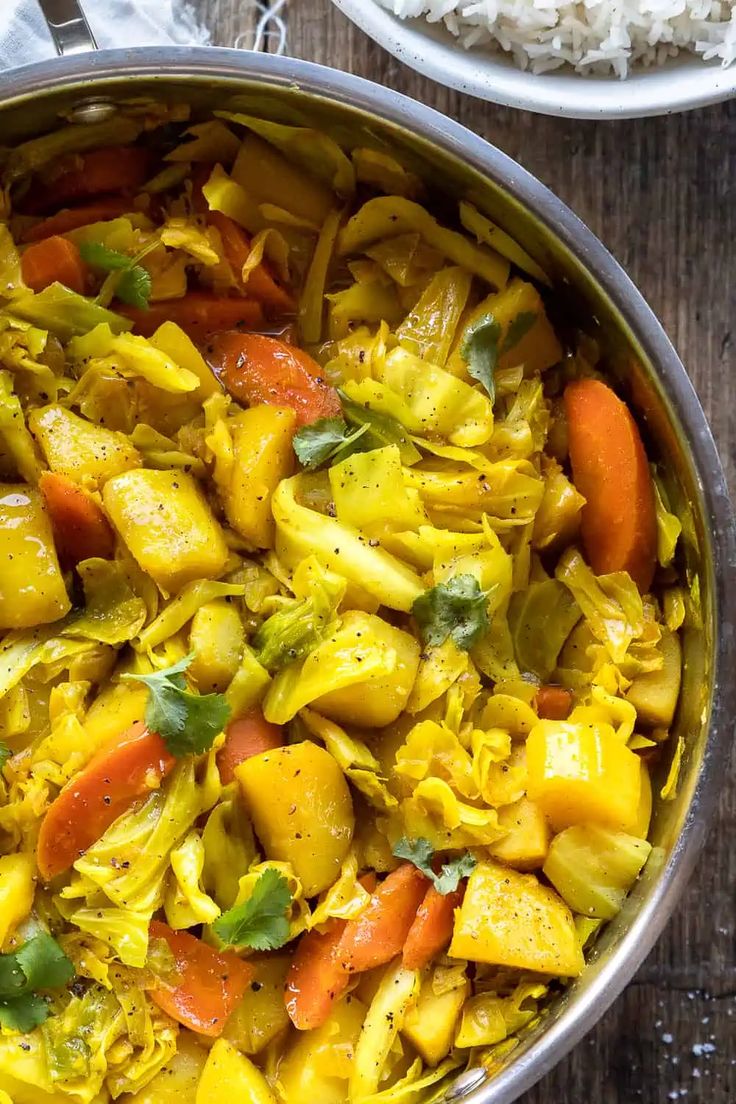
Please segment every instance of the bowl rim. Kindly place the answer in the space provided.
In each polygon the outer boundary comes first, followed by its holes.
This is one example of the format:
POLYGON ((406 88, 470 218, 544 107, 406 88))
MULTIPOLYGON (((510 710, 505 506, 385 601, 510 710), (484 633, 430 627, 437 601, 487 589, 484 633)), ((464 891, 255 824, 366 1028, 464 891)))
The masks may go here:
POLYGON ((477 98, 506 106, 553 116, 592 120, 636 118, 676 113, 723 102, 736 94, 736 62, 725 68, 717 61, 705 62, 700 57, 683 52, 672 67, 654 67, 637 70, 624 80, 614 77, 584 76, 568 69, 537 75, 516 66, 509 56, 471 48, 466 50, 441 25, 428 23, 424 18, 400 19, 376 0, 331 0, 340 11, 379 45, 410 68, 442 85, 477 98))
POLYGON ((711 525, 708 569, 712 578, 713 652, 713 690, 706 746, 682 830, 654 886, 611 955, 588 984, 526 1052, 463 1099, 470 1104, 511 1104, 555 1065, 591 1029, 633 976, 659 937, 689 879, 705 839, 730 756, 736 709, 736 530, 724 473, 711 431, 692 384, 670 340, 644 298, 609 251, 561 200, 510 157, 450 118, 392 90, 344 72, 289 58, 211 47, 141 47, 125 50, 106 51, 24 66, 0 77, 0 111, 56 91, 80 91, 80 96, 133 77, 153 83, 177 80, 195 84, 214 81, 263 83, 303 91, 328 104, 335 101, 388 122, 433 143, 472 166, 527 207, 579 261, 628 326, 654 367, 689 443, 706 519, 711 525))

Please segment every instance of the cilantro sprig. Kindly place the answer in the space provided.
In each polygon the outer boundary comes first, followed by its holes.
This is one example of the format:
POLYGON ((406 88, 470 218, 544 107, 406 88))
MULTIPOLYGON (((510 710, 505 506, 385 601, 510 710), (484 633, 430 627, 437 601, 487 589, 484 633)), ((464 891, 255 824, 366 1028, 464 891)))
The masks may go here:
POLYGON ((257 951, 275 950, 284 945, 289 939, 289 923, 286 914, 293 900, 286 878, 273 868, 267 868, 256 881, 251 897, 222 914, 212 925, 214 932, 224 945, 235 948, 250 948, 257 951))
POLYGON ((396 445, 399 449, 402 463, 409 465, 421 459, 421 454, 412 442, 406 429, 397 419, 386 413, 372 409, 350 398, 343 389, 338 388, 338 393, 343 409, 344 416, 349 425, 358 428, 366 427, 366 435, 360 440, 360 448, 366 450, 376 449, 390 445, 396 445))
POLYGON ((23 944, 18 951, 0 955, 0 1025, 22 1032, 28 1032, 45 1021, 49 1013, 47 1001, 36 991, 61 988, 74 976, 74 967, 52 936, 46 933, 40 933, 23 944))
POLYGON ((293 446, 296 456, 306 470, 314 470, 330 460, 335 462, 345 458, 355 451, 353 447, 367 431, 367 425, 351 430, 343 419, 339 417, 321 418, 312 424, 303 426, 293 437, 293 446))
POLYGON ((413 840, 403 837, 394 846, 393 853, 396 857, 409 861, 430 879, 438 893, 446 895, 455 891, 458 887, 461 880, 471 874, 476 865, 476 860, 470 852, 466 852, 442 865, 440 873, 436 874, 432 866, 434 851, 429 840, 423 837, 413 840))
POLYGON ((136 263, 136 259, 98 242, 84 242, 79 247, 82 258, 86 263, 109 273, 116 273, 114 284, 114 293, 116 297, 130 306, 147 309, 152 287, 151 274, 141 265, 136 263))
POLYGON ((487 610, 488 592, 482 590, 476 578, 469 574, 461 574, 424 592, 413 602, 412 611, 424 645, 439 646, 449 637, 463 650, 470 650, 487 632, 490 624, 487 610))
POLYGON ((189 690, 183 673, 190 665, 194 657, 192 653, 168 668, 148 674, 123 674, 121 678, 144 683, 150 691, 145 713, 145 721, 148 728, 161 736, 172 755, 179 757, 189 754, 200 754, 210 749, 216 736, 223 730, 232 712, 223 694, 215 693, 201 695, 193 693, 189 690))
POLYGON ((4 741, 0 740, 0 771, 5 764, 12 755, 12 751, 4 741))
POLYGON ((494 374, 501 356, 511 351, 522 339, 537 320, 537 313, 521 311, 517 314, 508 326, 505 340, 501 343, 502 327, 491 312, 483 314, 468 328, 461 350, 461 356, 466 362, 468 374, 482 384, 493 403, 495 396, 495 383, 494 374))

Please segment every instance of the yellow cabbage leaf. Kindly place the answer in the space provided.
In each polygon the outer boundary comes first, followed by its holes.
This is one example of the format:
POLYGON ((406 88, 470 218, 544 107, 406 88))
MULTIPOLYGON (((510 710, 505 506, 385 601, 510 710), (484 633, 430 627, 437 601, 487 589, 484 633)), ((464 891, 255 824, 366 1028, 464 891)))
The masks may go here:
POLYGON ((360 532, 299 503, 297 496, 304 483, 302 475, 282 480, 273 496, 272 507, 276 525, 276 552, 283 563, 294 566, 307 555, 314 555, 326 569, 342 576, 389 607, 408 612, 414 600, 424 589, 420 577, 399 560, 382 549, 370 546, 360 532))
POLYGON ((83 362, 91 358, 113 357, 123 375, 137 376, 146 380, 154 386, 171 393, 183 393, 198 390, 201 381, 193 372, 176 364, 172 359, 141 336, 129 334, 115 334, 107 323, 101 323, 82 336, 73 338, 67 346, 67 353, 73 361, 83 362))
POLYGON ((374 242, 417 231, 431 247, 439 251, 456 264, 485 280, 495 288, 500 289, 507 283, 510 267, 507 261, 494 251, 472 243, 462 234, 442 227, 423 206, 400 196, 387 196, 370 199, 353 215, 340 235, 339 252, 344 255, 363 251, 374 242))

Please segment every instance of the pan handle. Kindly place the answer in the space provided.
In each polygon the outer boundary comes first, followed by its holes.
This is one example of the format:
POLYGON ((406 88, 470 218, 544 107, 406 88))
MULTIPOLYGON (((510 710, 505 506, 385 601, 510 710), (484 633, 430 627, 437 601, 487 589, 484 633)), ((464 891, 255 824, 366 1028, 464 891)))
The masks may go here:
POLYGON ((39 0, 40 6, 47 23, 58 54, 64 56, 91 51, 97 49, 97 44, 78 0, 39 0))

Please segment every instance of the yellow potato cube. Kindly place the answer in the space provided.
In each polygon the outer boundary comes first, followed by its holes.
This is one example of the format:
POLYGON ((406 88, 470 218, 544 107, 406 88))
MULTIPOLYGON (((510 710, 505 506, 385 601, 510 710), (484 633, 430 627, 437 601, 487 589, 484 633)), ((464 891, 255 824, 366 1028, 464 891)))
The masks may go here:
MULTIPOLYGON (((126 1104, 196 1104, 198 1083, 208 1058, 208 1051, 198 1044, 194 1035, 188 1031, 180 1031, 176 1041, 177 1051, 146 1086, 133 1095, 125 1095, 126 1104)), ((211 1101, 218 1100, 216 1096, 211 1101)))
POLYGON ((310 898, 333 884, 351 844, 355 823, 351 796, 343 773, 335 760, 325 749, 309 740, 252 756, 234 769, 255 829, 268 859, 291 863, 303 886, 305 896, 310 898))
POLYGON ((226 1040, 221 1038, 216 1041, 211 1049, 197 1087, 196 1104, 211 1104, 218 1100, 246 1101, 250 1104, 277 1104, 276 1098, 272 1092, 262 1072, 253 1063, 226 1040))
POLYGON ((271 508, 271 497, 279 482, 292 474, 295 461, 292 443, 297 417, 292 409, 263 404, 252 407, 230 422, 234 453, 234 463, 228 491, 224 496, 224 509, 229 522, 242 537, 256 548, 272 548, 274 543, 275 525, 271 508))
POLYGON ((584 962, 570 910, 554 891, 540 884, 535 875, 521 873, 494 862, 480 862, 470 876, 462 905, 456 916, 453 938, 448 953, 450 957, 473 960, 501 966, 547 974, 575 977, 583 970, 584 962))
POLYGON ((365 1005, 352 994, 337 1003, 323 1025, 313 1030, 295 1033, 278 1069, 279 1082, 285 1104, 344 1104, 348 1099, 348 1081, 353 1070, 355 1050, 366 1014, 365 1005))
POLYGON ((542 866, 547 854, 551 837, 550 827, 540 806, 525 796, 516 802, 498 809, 498 821, 501 828, 505 829, 507 834, 489 847, 490 852, 494 858, 522 870, 531 870, 542 866))
POLYGON ((34 855, 26 853, 16 853, 0 857, 0 948, 4 945, 17 926, 30 912, 34 898, 36 865, 34 855))
POLYGON ((27 628, 59 620, 71 607, 57 556, 49 519, 44 509, 42 497, 39 491, 24 484, 0 484, 0 629, 27 628))
POLYGON ((101 486, 111 477, 140 466, 141 456, 124 434, 92 423, 61 406, 53 405, 31 411, 28 417, 28 424, 43 452, 50 469, 86 485, 101 486))
POLYGON ((188 474, 180 471, 139 469, 121 474, 107 481, 103 490, 103 501, 108 514, 123 540, 142 569, 148 573, 165 593, 174 593, 188 582, 202 578, 214 578, 222 574, 227 562, 228 552, 223 533, 194 479, 188 474))
POLYGON ((407 1012, 401 1032, 430 1066, 438 1065, 448 1054, 453 1044, 457 1020, 464 1003, 470 992, 470 982, 442 994, 434 994, 431 975, 423 983, 416 1005, 407 1012))
POLYGON ((238 670, 245 642, 245 630, 236 606, 230 603, 224 597, 204 604, 197 611, 192 619, 189 640, 190 650, 195 654, 188 673, 194 678, 201 693, 222 692, 227 688, 238 670))
POLYGON ((291 962, 291 955, 287 953, 253 956, 249 961, 255 970, 254 981, 246 990, 240 1002, 228 1018, 223 1034, 224 1038, 248 1055, 259 1053, 290 1024, 285 1004, 284 993, 286 978, 291 962))
POLYGON ((541 720, 531 731, 527 739, 528 797, 539 804, 557 832, 574 824, 593 822, 626 831, 633 830, 639 819, 641 787, 641 760, 616 735, 612 726, 606 723, 587 723, 541 720))
POLYGON ((682 651, 679 636, 663 627, 660 646, 664 664, 661 669, 637 676, 633 681, 626 695, 627 700, 636 708, 638 721, 646 725, 668 728, 672 723, 679 698, 682 670, 682 651))

